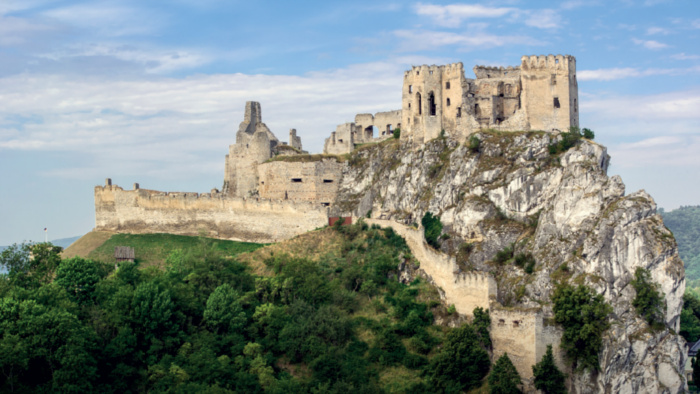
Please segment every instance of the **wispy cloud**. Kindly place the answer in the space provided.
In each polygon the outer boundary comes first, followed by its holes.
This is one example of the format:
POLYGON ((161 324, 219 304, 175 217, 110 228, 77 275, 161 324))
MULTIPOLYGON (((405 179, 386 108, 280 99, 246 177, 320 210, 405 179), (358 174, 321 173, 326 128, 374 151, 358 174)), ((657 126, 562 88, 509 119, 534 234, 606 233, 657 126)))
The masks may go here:
POLYGON ((558 28, 562 26, 563 22, 561 15, 555 10, 551 9, 543 9, 541 10, 530 11, 526 12, 527 17, 525 20, 525 24, 532 27, 548 29, 553 29, 558 28))
POLYGON ((648 40, 632 39, 632 40, 635 44, 643 46, 648 49, 655 50, 663 49, 668 47, 668 45, 654 40, 648 40))
POLYGON ((670 33, 668 29, 659 27, 651 27, 647 28, 646 33, 648 35, 667 35, 670 33))
POLYGON ((653 68, 649 69, 625 68, 612 68, 592 70, 582 70, 577 72, 577 78, 582 81, 608 81, 629 78, 633 78, 660 75, 669 75, 673 76, 690 74, 700 72, 700 66, 695 67, 685 68, 675 68, 665 69, 653 68))
POLYGON ((43 13, 44 17, 56 20, 75 28, 87 29, 93 34, 109 37, 113 37, 148 34, 156 32, 163 26, 164 18, 162 14, 154 15, 145 8, 137 8, 124 5, 117 2, 85 3, 51 9, 43 13))
POLYGON ((671 55, 671 59, 672 58, 676 60, 693 60, 700 59, 700 55, 688 55, 684 53, 681 53, 677 54, 671 55))
POLYGON ((126 62, 142 65, 147 73, 165 73, 183 69, 190 69, 208 63, 212 58, 201 52, 183 49, 147 48, 138 48, 130 45, 106 44, 89 44, 73 46, 41 55, 39 57, 55 60, 61 60, 67 58, 92 57, 107 57, 126 62))
POLYGON ((545 43, 532 37, 524 36, 503 36, 479 32, 475 33, 467 32, 461 34, 449 32, 422 30, 396 30, 393 35, 403 40, 399 46, 399 50, 404 51, 419 51, 433 49, 444 46, 455 46, 463 50, 467 50, 482 47, 498 47, 510 45, 544 45, 545 43))
POLYGON ((477 4, 462 4, 440 5, 418 3, 415 6, 416 14, 431 17, 436 24, 441 26, 454 28, 459 27, 462 22, 467 19, 482 18, 498 18, 514 11, 514 8, 502 7, 489 7, 477 4))

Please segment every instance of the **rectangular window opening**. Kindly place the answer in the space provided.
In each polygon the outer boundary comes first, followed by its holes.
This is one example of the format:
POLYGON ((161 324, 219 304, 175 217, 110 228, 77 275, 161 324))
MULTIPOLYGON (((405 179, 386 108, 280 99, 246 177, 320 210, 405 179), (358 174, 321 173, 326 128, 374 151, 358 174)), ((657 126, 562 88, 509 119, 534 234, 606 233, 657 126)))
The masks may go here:
POLYGON ((560 108, 560 103, 558 97, 554 97, 553 102, 554 108, 560 108))
POLYGON ((324 178, 323 183, 333 183, 333 180, 331 179, 325 179, 324 178))
POLYGON ((551 83, 552 85, 556 85, 557 84, 556 80, 556 76, 557 75, 553 74, 551 76, 551 83))
POLYGON ((411 93, 413 92, 412 85, 409 85, 408 92, 411 93))
POLYGON ((321 205, 325 207, 331 206, 330 205, 330 203, 328 202, 322 202, 321 205))
POLYGON ((302 178, 293 178, 291 179, 292 183, 300 183, 302 182, 302 178))

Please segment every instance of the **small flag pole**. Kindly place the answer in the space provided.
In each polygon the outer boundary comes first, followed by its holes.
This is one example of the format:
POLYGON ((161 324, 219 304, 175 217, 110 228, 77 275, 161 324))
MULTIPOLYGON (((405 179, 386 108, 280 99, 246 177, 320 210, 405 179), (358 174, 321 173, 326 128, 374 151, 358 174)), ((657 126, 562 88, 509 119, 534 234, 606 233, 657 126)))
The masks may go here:
POLYGON ((44 228, 45 236, 45 243, 48 243, 48 239, 47 228, 44 228))

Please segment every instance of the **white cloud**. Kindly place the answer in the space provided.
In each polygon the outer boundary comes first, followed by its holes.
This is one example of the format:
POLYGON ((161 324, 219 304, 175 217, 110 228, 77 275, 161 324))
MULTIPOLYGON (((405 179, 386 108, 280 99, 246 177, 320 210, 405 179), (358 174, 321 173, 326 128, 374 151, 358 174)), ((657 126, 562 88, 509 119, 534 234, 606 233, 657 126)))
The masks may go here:
POLYGON ((42 23, 38 23, 24 18, 2 16, 0 12, 0 45, 7 46, 21 45, 27 43, 38 34, 50 32, 57 29, 53 26, 47 25, 42 23))
POLYGON ((78 4, 44 11, 43 16, 59 21, 70 26, 88 30, 93 34, 109 37, 114 37, 154 33, 163 26, 164 18, 162 14, 155 15, 146 8, 134 8, 115 2, 103 2, 98 4, 90 3, 78 4))
POLYGON ((194 68, 210 62, 213 58, 206 54, 199 52, 185 49, 137 48, 129 45, 107 44, 88 44, 86 45, 74 46, 41 55, 39 57, 55 60, 59 60, 67 58, 88 57, 109 57, 123 61, 143 65, 147 73, 166 73, 176 70, 194 68))
POLYGON ((393 32, 395 36, 403 40, 399 46, 399 50, 404 51, 417 51, 433 49, 443 46, 457 46, 464 50, 482 47, 499 47, 509 45, 543 45, 544 43, 531 37, 525 36, 510 36, 494 35, 480 32, 474 33, 466 33, 460 34, 448 32, 421 30, 398 30, 393 32))
MULTIPOLYGON (((233 74, 192 76, 184 79, 158 78, 147 80, 106 80, 93 77, 79 77, 20 75, 0 79, 0 150, 74 152, 81 161, 80 166, 65 166, 55 163, 51 174, 68 178, 95 179, 109 175, 134 176, 141 174, 161 175, 169 179, 208 176, 220 172, 227 146, 234 142, 237 126, 242 120, 245 101, 261 101, 264 121, 281 140, 286 140, 289 128, 297 128, 306 150, 320 152, 324 140, 337 125, 354 119, 354 114, 400 109, 400 92, 404 66, 396 63, 369 63, 323 72, 315 72, 302 76, 233 74), (17 118, 42 120, 21 124, 21 132, 17 125, 17 118)), ((404 60, 428 60, 412 58, 404 60)))
POLYGON ((648 49, 655 50, 666 48, 668 47, 668 45, 657 41, 651 40, 646 40, 634 39, 632 40, 636 45, 641 45, 648 49))
POLYGON ((680 54, 676 54, 669 56, 672 58, 676 60, 693 60, 700 59, 700 55, 688 55, 684 53, 678 53, 680 54))
POLYGON ((496 18, 501 17, 515 10, 514 8, 502 7, 489 7, 476 4, 453 4, 444 6, 440 5, 418 3, 415 6, 416 14, 431 17, 435 23, 441 26, 454 28, 459 26, 465 19, 482 18, 496 18))
POLYGON ((647 29, 646 34, 649 35, 653 35, 660 34, 665 35, 669 34, 669 33, 668 29, 663 28, 659 27, 651 27, 647 29))
POLYGON ((561 27, 563 23, 561 15, 555 10, 551 9, 543 9, 541 10, 535 10, 527 12, 527 17, 525 20, 525 24, 532 27, 538 28, 549 29, 553 29, 561 27))
POLYGON ((607 81, 628 78, 632 78, 659 75, 668 75, 672 76, 683 75, 700 72, 700 66, 688 68, 654 69, 648 69, 642 70, 635 68, 614 68, 591 70, 582 70, 577 72, 577 78, 581 81, 607 81))

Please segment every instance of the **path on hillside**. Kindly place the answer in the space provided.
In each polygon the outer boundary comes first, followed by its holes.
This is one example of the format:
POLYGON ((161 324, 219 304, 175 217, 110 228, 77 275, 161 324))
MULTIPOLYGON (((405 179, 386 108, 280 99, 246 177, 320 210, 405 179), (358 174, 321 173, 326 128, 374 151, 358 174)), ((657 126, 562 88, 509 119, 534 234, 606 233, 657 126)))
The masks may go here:
POLYGON ((448 305, 454 305, 458 313, 472 317, 474 308, 481 307, 488 310, 490 296, 496 296, 496 282, 490 274, 479 272, 470 272, 464 273, 459 271, 455 258, 430 247, 425 240, 422 229, 416 229, 390 220, 372 219, 364 219, 369 225, 376 224, 382 227, 391 227, 394 231, 405 239, 413 255, 420 263, 420 268, 431 277, 434 283, 444 292, 445 300, 448 305))
POLYGON ((87 258, 88 254, 102 245, 116 233, 104 231, 91 231, 80 238, 63 251, 61 256, 63 259, 72 258, 77 256, 87 258))

